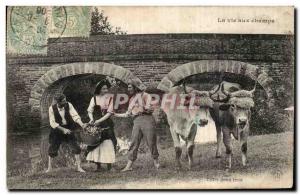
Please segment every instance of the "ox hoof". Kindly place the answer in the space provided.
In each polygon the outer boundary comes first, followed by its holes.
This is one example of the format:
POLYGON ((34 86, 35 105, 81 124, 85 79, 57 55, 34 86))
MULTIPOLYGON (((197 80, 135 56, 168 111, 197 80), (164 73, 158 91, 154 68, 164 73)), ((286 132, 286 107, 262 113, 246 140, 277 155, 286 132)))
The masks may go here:
POLYGON ((182 167, 181 163, 176 163, 175 169, 177 170, 181 170, 182 168, 182 167))
POLYGON ((48 168, 45 172, 46 173, 51 173, 53 171, 52 168, 48 168))
POLYGON ((188 159, 188 155, 186 154, 187 155, 183 155, 181 158, 182 160, 187 161, 188 159))
POLYGON ((182 169, 182 167, 177 167, 174 169, 178 172, 180 172, 182 169))
POLYGON ((221 158, 221 156, 222 155, 218 154, 214 157, 217 158, 221 158))
POLYGON ((242 158, 242 163, 243 167, 247 166, 248 162, 246 157, 243 155, 242 158))
POLYGON ((194 166, 194 162, 192 161, 193 162, 189 162, 188 169, 191 170, 194 166))
POLYGON ((189 171, 190 170, 193 168, 193 164, 189 164, 188 167, 189 171))

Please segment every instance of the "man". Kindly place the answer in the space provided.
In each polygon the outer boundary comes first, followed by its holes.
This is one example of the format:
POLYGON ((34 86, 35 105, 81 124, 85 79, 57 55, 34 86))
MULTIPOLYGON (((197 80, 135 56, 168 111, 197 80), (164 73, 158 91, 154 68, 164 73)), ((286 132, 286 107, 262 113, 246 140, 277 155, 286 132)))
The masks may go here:
POLYGON ((131 81, 128 85, 128 92, 131 96, 129 103, 128 111, 125 113, 113 113, 117 117, 127 117, 132 116, 134 119, 134 123, 132 133, 131 142, 128 153, 128 162, 126 166, 122 171, 123 172, 127 171, 131 171, 132 169, 133 162, 137 159, 137 155, 140 143, 144 135, 145 136, 147 144, 150 150, 152 157, 154 160, 154 166, 158 169, 160 166, 158 160, 157 138, 155 130, 155 123, 154 119, 152 115, 153 110, 147 102, 151 96, 144 92, 139 92, 139 89, 134 86, 131 81))
POLYGON ((58 151, 60 146, 62 142, 66 142, 70 145, 73 154, 75 154, 76 163, 77 167, 77 171, 82 172, 86 172, 81 168, 81 164, 80 155, 81 150, 75 139, 74 131, 76 128, 76 123, 80 125, 82 128, 86 128, 86 124, 82 122, 80 117, 77 112, 74 108, 72 104, 66 101, 66 95, 60 94, 55 97, 56 102, 57 103, 49 107, 49 119, 51 130, 49 137, 49 144, 50 144, 48 152, 49 157, 48 168, 46 172, 52 172, 52 159, 58 155, 58 151))

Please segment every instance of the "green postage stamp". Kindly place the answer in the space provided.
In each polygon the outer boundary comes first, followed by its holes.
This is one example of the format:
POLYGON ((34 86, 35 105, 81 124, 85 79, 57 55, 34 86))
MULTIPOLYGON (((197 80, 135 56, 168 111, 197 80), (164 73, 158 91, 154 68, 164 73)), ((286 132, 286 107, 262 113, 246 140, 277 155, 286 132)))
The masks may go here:
POLYGON ((68 7, 60 6, 53 6, 49 7, 45 6, 16 6, 12 7, 7 7, 7 52, 10 54, 24 55, 33 54, 42 55, 47 53, 48 38, 55 37, 58 39, 61 37, 85 37, 89 35, 88 29, 90 28, 90 7, 80 7, 72 6, 68 7))

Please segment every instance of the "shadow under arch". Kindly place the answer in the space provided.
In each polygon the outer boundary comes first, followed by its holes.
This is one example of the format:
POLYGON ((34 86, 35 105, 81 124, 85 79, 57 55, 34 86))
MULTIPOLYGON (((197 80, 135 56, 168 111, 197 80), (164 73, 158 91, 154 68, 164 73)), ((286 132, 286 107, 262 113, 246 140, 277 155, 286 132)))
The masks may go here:
POLYGON ((45 73, 35 84, 32 89, 29 100, 31 111, 35 116, 40 115, 42 121, 47 117, 48 111, 46 110, 50 105, 55 94, 63 91, 72 79, 65 79, 67 78, 78 77, 82 77, 87 76, 92 74, 97 75, 111 76, 125 83, 129 80, 135 80, 139 87, 143 87, 144 85, 140 79, 135 76, 132 72, 120 66, 112 64, 101 62, 80 62, 74 63, 66 64, 54 67, 50 70, 45 73))
POLYGON ((166 92, 181 80, 193 75, 209 73, 219 73, 223 72, 226 73, 230 73, 238 75, 242 75, 248 77, 253 80, 257 80, 266 93, 269 100, 273 98, 273 87, 272 78, 268 76, 265 72, 260 70, 258 66, 253 65, 249 63, 239 61, 229 60, 201 60, 199 61, 195 61, 181 65, 177 67, 170 72, 162 79, 157 88, 166 92), (257 76, 257 70, 259 74, 257 76))

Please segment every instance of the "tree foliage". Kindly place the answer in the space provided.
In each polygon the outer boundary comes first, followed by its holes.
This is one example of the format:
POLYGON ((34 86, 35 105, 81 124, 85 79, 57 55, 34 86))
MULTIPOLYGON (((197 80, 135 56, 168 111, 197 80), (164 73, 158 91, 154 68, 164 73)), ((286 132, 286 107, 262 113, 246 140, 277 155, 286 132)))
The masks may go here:
POLYGON ((113 27, 108 20, 108 17, 104 15, 104 11, 102 10, 99 12, 98 8, 96 7, 95 6, 93 12, 92 10, 91 21, 91 26, 90 35, 113 35, 111 34, 122 35, 127 33, 121 29, 120 27, 113 27))

